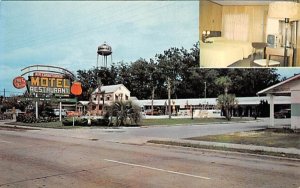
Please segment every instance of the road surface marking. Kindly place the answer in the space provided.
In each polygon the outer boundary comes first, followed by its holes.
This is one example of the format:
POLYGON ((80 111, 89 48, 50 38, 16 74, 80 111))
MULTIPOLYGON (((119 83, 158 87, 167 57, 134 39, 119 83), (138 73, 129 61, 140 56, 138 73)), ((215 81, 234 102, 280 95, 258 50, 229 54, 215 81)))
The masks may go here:
POLYGON ((139 165, 137 164, 129 163, 118 161, 106 159, 103 160, 110 162, 117 163, 125 165, 138 167, 154 170, 165 172, 181 175, 192 177, 204 179, 209 180, 212 179, 207 177, 201 176, 199 176, 191 174, 184 173, 173 171, 161 169, 148 166, 139 165))
POLYGON ((12 143, 12 142, 1 140, 0 141, 0 142, 7 143, 12 143))

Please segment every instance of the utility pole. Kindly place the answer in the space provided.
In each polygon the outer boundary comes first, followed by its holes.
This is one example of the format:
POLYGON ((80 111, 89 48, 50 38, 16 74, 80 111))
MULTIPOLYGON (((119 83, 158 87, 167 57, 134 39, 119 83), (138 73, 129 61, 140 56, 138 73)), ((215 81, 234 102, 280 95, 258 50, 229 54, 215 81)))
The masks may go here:
POLYGON ((169 119, 171 119, 171 86, 170 79, 168 76, 167 81, 167 83, 168 87, 167 85, 168 91, 168 109, 169 119))
POLYGON ((100 105, 100 101, 101 91, 101 87, 102 83, 101 82, 101 78, 98 78, 97 83, 98 81, 98 85, 97 100, 97 115, 99 115, 100 105))
POLYGON ((204 82, 205 86, 205 99, 206 97, 206 91, 207 89, 206 82, 204 82))
POLYGON ((5 97, 6 91, 4 87, 4 91, 3 94, 4 92, 3 96, 5 100, 5 97))
POLYGON ((154 104, 153 103, 154 97, 156 86, 152 88, 152 95, 151 108, 151 115, 153 116, 154 107, 153 106, 154 104))

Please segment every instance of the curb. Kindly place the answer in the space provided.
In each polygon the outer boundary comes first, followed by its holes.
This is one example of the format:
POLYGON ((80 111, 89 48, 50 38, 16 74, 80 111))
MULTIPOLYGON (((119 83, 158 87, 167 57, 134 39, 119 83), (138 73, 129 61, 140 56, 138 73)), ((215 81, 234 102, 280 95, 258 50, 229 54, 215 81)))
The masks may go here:
POLYGON ((230 153, 240 155, 245 155, 263 158, 270 158, 280 160, 284 160, 295 161, 300 162, 300 159, 297 158, 283 157, 271 155, 265 155, 257 154, 242 152, 231 151, 221 150, 212 149, 198 148, 189 147, 179 146, 173 145, 159 144, 148 142, 147 145, 156 146, 158 145, 162 147, 170 148, 170 147, 182 149, 187 149, 197 151, 205 151, 219 153, 226 153, 224 154, 230 153))
POLYGON ((280 148, 255 146, 251 145, 252 149, 246 148, 250 145, 234 144, 234 146, 240 146, 238 147, 230 147, 231 145, 226 143, 208 142, 202 143, 190 142, 186 142, 178 140, 150 140, 146 143, 151 144, 163 145, 167 146, 198 149, 205 150, 221 151, 226 152, 242 153, 260 156, 268 156, 279 157, 287 159, 296 159, 300 161, 300 150, 296 149, 290 151, 289 152, 287 148, 280 148), (259 152, 265 152, 264 154, 260 154, 259 152), (288 155, 286 156, 281 156, 283 155, 288 155))

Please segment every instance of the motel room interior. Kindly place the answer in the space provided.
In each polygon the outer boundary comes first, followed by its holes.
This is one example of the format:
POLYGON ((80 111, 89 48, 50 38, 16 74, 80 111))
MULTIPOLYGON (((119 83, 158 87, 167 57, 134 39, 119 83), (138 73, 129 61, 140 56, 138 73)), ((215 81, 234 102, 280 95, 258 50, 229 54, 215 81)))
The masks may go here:
POLYGON ((249 1, 245 0, 200 0, 200 16, 199 20, 200 40, 200 67, 215 68, 238 67, 300 67, 300 0, 281 1, 271 0, 266 1, 260 0, 253 0, 249 1))

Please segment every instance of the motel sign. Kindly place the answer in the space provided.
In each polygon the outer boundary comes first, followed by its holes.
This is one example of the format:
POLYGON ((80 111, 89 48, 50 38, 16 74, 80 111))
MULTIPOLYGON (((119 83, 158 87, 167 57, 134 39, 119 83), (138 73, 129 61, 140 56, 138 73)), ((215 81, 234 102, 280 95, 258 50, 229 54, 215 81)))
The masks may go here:
POLYGON ((70 80, 62 77, 57 76, 57 74, 47 74, 47 77, 43 77, 43 75, 41 75, 41 76, 37 74, 38 75, 30 76, 27 82, 28 90, 30 94, 41 93, 61 94, 65 95, 69 95, 70 93, 70 80))

